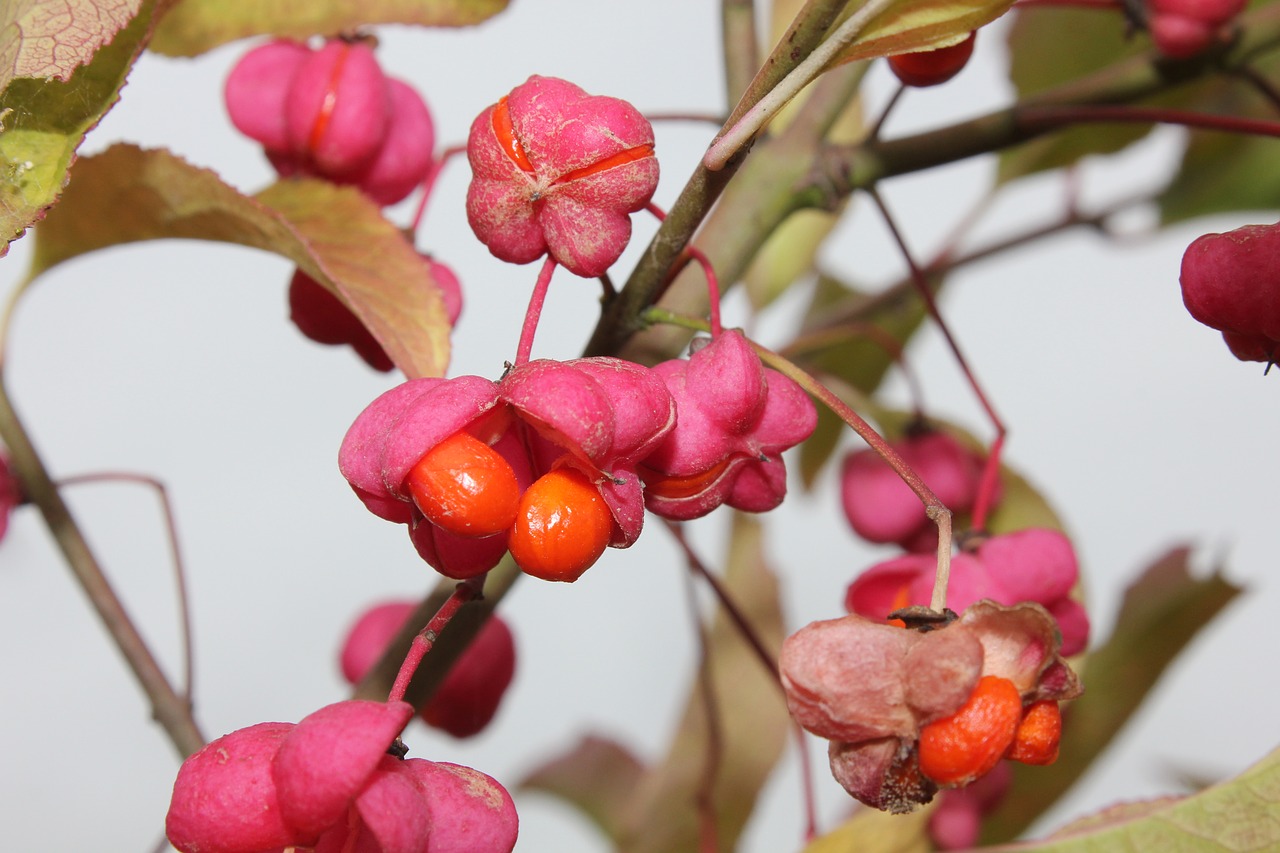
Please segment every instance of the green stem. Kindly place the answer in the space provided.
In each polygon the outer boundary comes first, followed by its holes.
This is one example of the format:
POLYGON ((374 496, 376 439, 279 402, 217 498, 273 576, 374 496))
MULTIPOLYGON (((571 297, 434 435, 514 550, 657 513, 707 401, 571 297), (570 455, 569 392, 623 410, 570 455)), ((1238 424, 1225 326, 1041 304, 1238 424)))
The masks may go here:
MULTIPOLYGON (((735 157, 718 172, 711 172, 699 163, 617 298, 607 306, 585 350, 588 355, 617 354, 633 334, 644 326, 639 319, 641 313, 655 302, 668 282, 668 273, 677 263, 682 252, 735 173, 743 158, 735 157)), ((827 29, 846 5, 845 0, 809 0, 754 78, 726 123, 730 127, 771 89, 821 41, 827 29)), ((717 258, 711 259, 720 268, 717 258)))
POLYGON ((8 447, 13 468, 19 479, 24 494, 38 509, 72 572, 151 703, 154 718, 162 727, 180 755, 186 757, 203 747, 205 740, 193 718, 190 706, 170 683, 124 608, 52 480, 11 403, 7 389, 0 377, 0 436, 8 447))
MULTIPOLYGON (((1266 7, 1246 17, 1240 40, 1213 62, 1169 63, 1153 52, 1128 58, 1089 76, 1033 96, 1004 109, 946 127, 891 140, 828 147, 810 183, 814 206, 832 206, 856 189, 868 188, 883 179, 926 169, 1000 150, 1084 121, 1164 121, 1159 112, 1135 107, 1118 108, 1212 73, 1228 72, 1248 64, 1255 56, 1280 46, 1280 7, 1266 7)), ((1218 129, 1256 132, 1269 123, 1221 118, 1215 119, 1200 114, 1172 111, 1164 117, 1201 121, 1218 129), (1230 127, 1235 121, 1245 121, 1249 126, 1230 127)))
POLYGON ((721 0, 722 43, 724 60, 726 103, 734 103, 743 95, 759 66, 759 39, 756 26, 755 0, 721 0))

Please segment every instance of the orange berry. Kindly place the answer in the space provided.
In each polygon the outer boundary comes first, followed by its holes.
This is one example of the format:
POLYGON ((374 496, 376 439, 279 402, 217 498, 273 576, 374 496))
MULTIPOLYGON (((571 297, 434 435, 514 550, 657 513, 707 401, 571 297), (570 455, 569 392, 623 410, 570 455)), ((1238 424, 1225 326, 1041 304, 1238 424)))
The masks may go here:
POLYGON ((994 768, 1013 741, 1021 719, 1022 703, 1018 690, 1009 679, 989 675, 981 678, 963 706, 952 716, 930 723, 922 728, 919 741, 919 768, 924 775, 941 785, 958 786, 966 785, 994 768))
POLYGON ((1012 744, 1006 755, 1009 759, 1028 764, 1039 765, 1052 764, 1058 758, 1062 721, 1058 703, 1053 700, 1040 700, 1029 705, 1023 714, 1012 744))
POLYGON ((514 523, 520 498, 520 488, 512 467, 495 449, 462 430, 440 442, 419 460, 407 475, 406 485, 415 503, 426 518, 447 532, 466 537, 484 537, 507 530, 514 523))
POLYGON ((585 474, 573 468, 558 468, 542 476, 527 489, 521 499, 517 516, 508 544, 512 557, 524 572, 540 579, 573 582, 597 560, 607 546, 612 533, 613 517, 598 489, 585 474))

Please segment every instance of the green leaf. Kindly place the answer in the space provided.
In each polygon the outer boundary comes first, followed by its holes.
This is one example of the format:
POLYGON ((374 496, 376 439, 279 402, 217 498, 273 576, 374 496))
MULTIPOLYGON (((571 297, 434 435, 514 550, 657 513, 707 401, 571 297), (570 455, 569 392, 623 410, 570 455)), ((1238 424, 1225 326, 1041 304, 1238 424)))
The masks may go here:
POLYGON ((1237 777, 1185 798, 1165 798, 1150 802, 1120 805, 1072 824, 1042 843, 1013 845, 991 849, 1042 853, 1088 853, 1111 850, 1220 851, 1224 853, 1260 853, 1280 849, 1280 749, 1277 749, 1237 777))
POLYGON ((407 24, 433 26, 461 26, 477 24, 505 9, 510 0, 364 0, 358 3, 347 0, 309 0, 303 3, 289 3, 258 0, 182 0, 163 17, 150 48, 159 53, 172 56, 195 56, 227 42, 258 35, 271 35, 303 39, 317 34, 332 35, 375 24, 407 24))
MULTIPOLYGON (((701 680, 696 680, 678 729, 664 761, 645 776, 632 793, 632 807, 620 847, 631 853, 697 853, 701 848, 698 803, 710 759, 715 761, 711 798, 718 850, 733 850, 765 782, 781 754, 792 725, 774 672, 766 667, 721 610, 708 633, 703 675, 709 674, 718 736, 713 742, 701 680)), ((729 561, 722 583, 766 648, 775 651, 781 646, 783 627, 776 576, 765 566, 762 556, 762 529, 758 521, 735 512, 729 561)))
MULTIPOLYGON (((960 41, 971 32, 1003 15, 1012 6, 1012 0, 898 0, 874 17, 847 48, 839 54, 838 62, 867 59, 946 46, 960 41)), ((850 6, 833 27, 837 27, 867 3, 857 3, 850 6)))
POLYGON ((120 89, 148 34, 154 2, 103 3, 101 8, 86 2, 27 1, 4 5, 0 25, 0 145, 0 257, 7 253, 9 243, 21 236, 57 200, 83 137, 115 103, 120 89), (40 36, 56 21, 61 26, 45 39, 40 36), (138 13, 129 21, 133 9, 138 13))
POLYGON ((991 534, 1002 534, 1030 528, 1047 528, 1065 531, 1064 526, 1060 518, 1044 496, 1013 468, 1002 464, 1000 476, 1001 482, 1001 497, 987 521, 986 528, 991 534))
POLYGON ((895 815, 868 808, 859 808, 851 818, 835 829, 813 840, 803 849, 802 853, 849 853, 853 851, 867 851, 871 853, 931 853, 935 848, 926 830, 931 808, 926 807, 907 814, 895 815))
POLYGON ((89 62, 101 47, 106 44, 138 14, 143 0, 12 0, 0 7, 0 91, 15 78, 48 78, 67 82, 77 68, 89 62))
MULTIPOLYGON (((1216 573, 1205 579, 1193 579, 1188 568, 1189 548, 1179 547, 1167 553, 1146 570, 1126 592, 1113 634, 1106 644, 1088 655, 1085 694, 1065 709, 1062 746, 1059 760, 1049 768, 1014 764, 1014 780, 1007 798, 983 825, 983 840, 988 843, 1014 838, 1073 785, 1128 721, 1169 665, 1203 627, 1211 621, 1241 590, 1216 573)), ((1117 848, 1102 846, 1089 849, 1163 849, 1139 844, 1117 848)))
MULTIPOLYGON (((1010 55, 1010 76, 1020 100, 1095 72, 1144 49, 1145 40, 1130 38, 1122 16, 1113 12, 1048 5, 1021 9, 1016 13, 1008 35, 1010 55)), ((1006 181, 1036 172, 1065 166, 1089 154, 1109 153, 1121 150, 1149 133, 1152 125, 1124 124, 1091 124, 1036 139, 1001 153, 998 180, 1006 181)))
POLYGON ((357 190, 316 180, 285 180, 250 198, 222 181, 214 172, 195 167, 168 152, 118 145, 101 154, 78 161, 63 200, 38 227, 30 277, 81 253, 125 243, 160 238, 185 238, 220 241, 264 249, 288 258, 341 298, 366 325, 399 368, 409 377, 442 375, 449 357, 449 328, 439 292, 430 278, 427 266, 398 229, 383 217, 377 206, 357 190))
POLYGON ((623 817, 646 768, 629 750, 612 740, 595 736, 586 736, 564 755, 535 769, 519 783, 520 790, 535 790, 557 796, 580 809, 616 844, 621 838, 623 817))
MULTIPOLYGON (((1280 173, 1275 168, 1276 157, 1280 155, 1280 138, 1196 130, 1190 132, 1180 165, 1173 179, 1158 199, 1163 224, 1168 224, 1204 215, 1229 211, 1274 210, 1280 206, 1280 173)), ((1275 116, 1275 105, 1238 79, 1217 77, 1195 88, 1194 108, 1208 113, 1272 120, 1275 116)), ((1263 78, 1272 79, 1280 72, 1280 51, 1253 60, 1251 70, 1263 78)))

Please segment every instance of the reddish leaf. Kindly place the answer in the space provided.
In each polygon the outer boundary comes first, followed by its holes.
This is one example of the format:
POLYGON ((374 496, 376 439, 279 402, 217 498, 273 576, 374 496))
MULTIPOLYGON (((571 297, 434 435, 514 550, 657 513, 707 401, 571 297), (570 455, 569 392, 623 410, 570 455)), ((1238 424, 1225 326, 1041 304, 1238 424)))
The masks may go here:
POLYGON ((443 375, 449 356, 449 327, 440 295, 430 279, 427 265, 395 226, 383 217, 376 204, 355 190, 315 180, 283 180, 254 197, 245 196, 208 170, 197 168, 167 152, 118 144, 104 153, 78 161, 64 199, 37 229, 31 276, 82 253, 123 243, 162 238, 186 238, 222 241, 264 249, 285 256, 342 299, 367 326, 392 359, 410 378, 443 375))

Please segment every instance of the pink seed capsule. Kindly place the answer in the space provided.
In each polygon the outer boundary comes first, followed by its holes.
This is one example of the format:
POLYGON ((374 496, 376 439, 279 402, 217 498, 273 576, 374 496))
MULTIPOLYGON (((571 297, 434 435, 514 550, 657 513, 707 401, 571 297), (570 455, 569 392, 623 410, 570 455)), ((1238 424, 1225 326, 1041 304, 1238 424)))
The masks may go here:
POLYGON ((288 146, 293 155, 301 158, 310 169, 326 177, 337 178, 354 174, 370 167, 385 140, 392 106, 391 88, 368 45, 334 40, 306 58, 298 68, 285 103, 285 118, 288 146))

